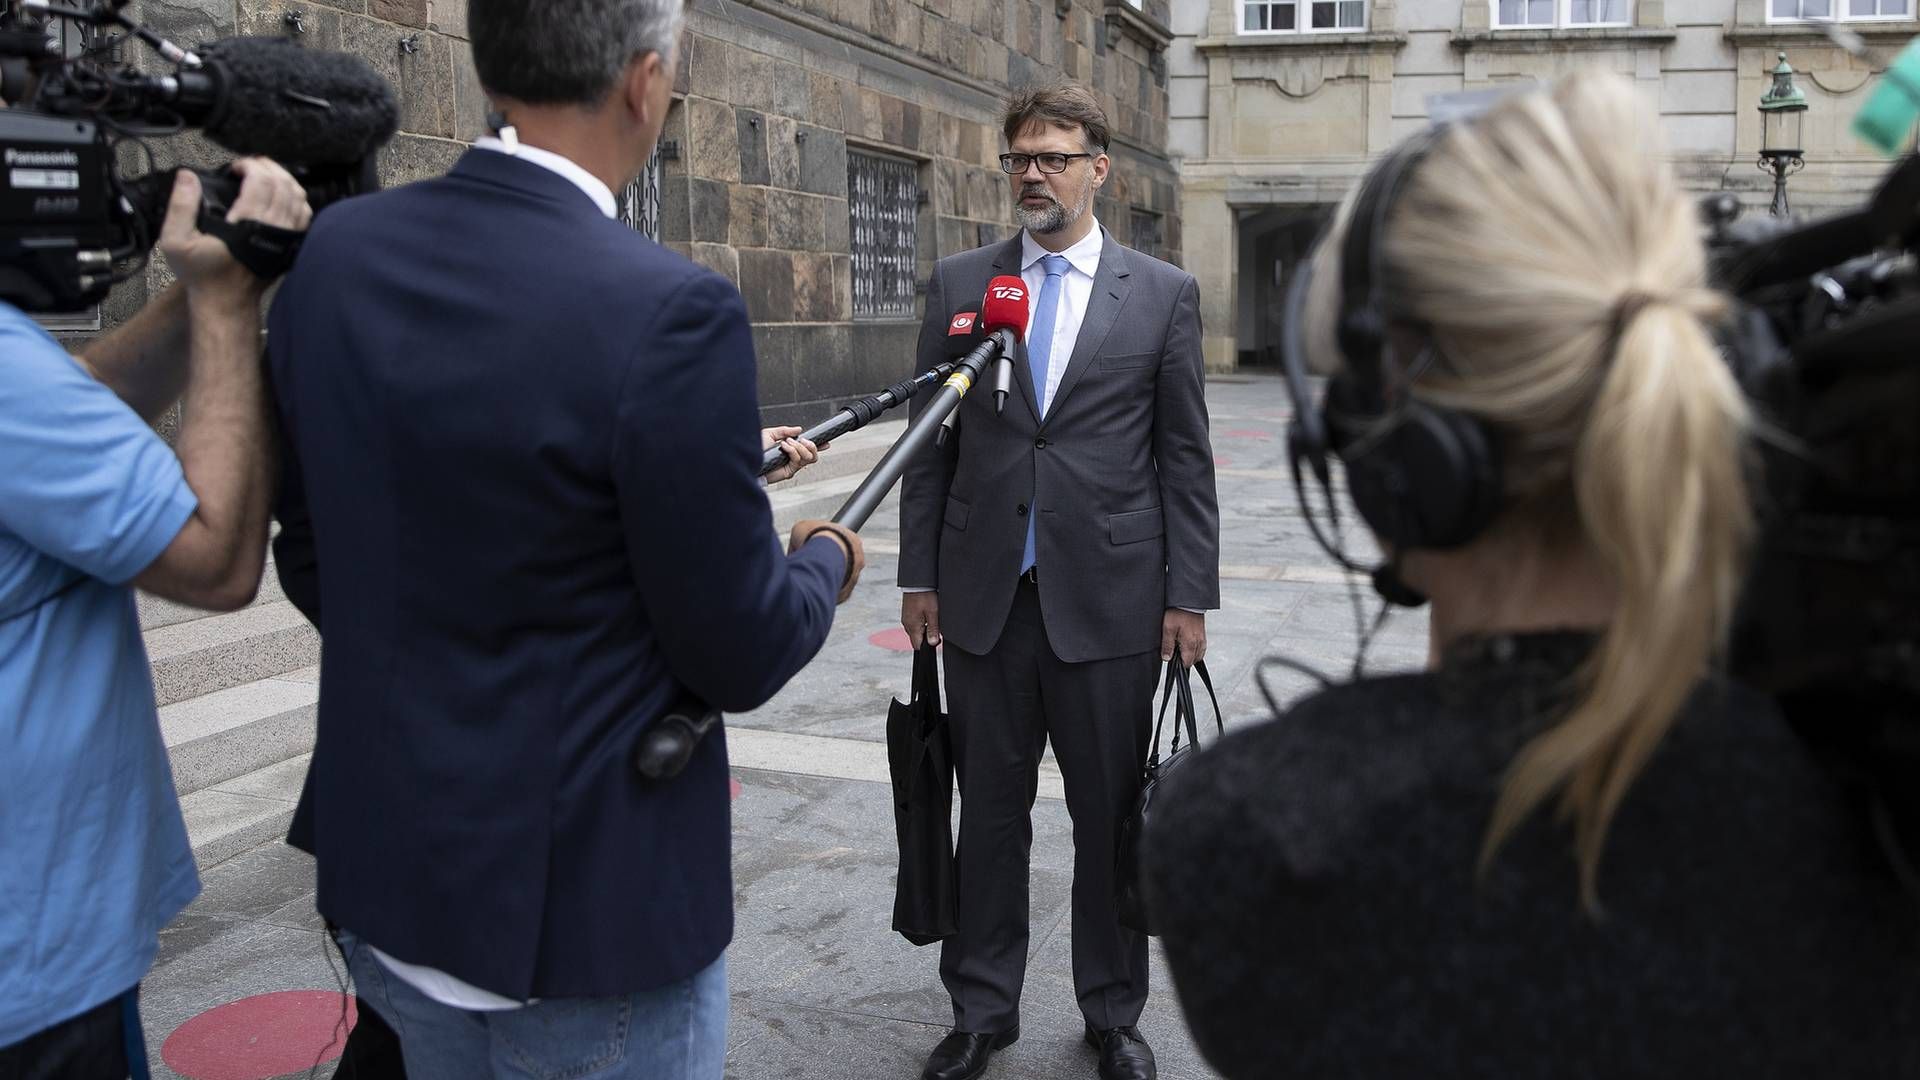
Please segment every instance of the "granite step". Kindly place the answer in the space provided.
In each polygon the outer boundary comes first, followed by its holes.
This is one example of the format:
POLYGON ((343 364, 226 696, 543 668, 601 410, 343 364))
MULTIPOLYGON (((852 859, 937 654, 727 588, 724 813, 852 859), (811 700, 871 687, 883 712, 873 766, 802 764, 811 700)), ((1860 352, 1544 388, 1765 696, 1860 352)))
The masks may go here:
POLYGON ((320 636, 290 602, 277 599, 226 614, 210 615, 149 629, 144 634, 158 704, 162 707, 310 667, 320 662, 320 636))
MULTIPOLYGON (((140 625, 143 631, 153 630, 208 618, 216 613, 166 600, 148 593, 136 591, 136 600, 140 625)), ((259 607, 287 600, 269 560, 255 600, 248 607, 259 607)))
POLYGON ((285 836, 312 754, 303 754, 183 796, 180 802, 195 860, 202 872, 224 860, 285 836))
POLYGON ((310 667, 280 676, 259 680, 161 707, 160 721, 178 795, 186 796, 310 752, 314 746, 318 691, 318 667, 310 667))

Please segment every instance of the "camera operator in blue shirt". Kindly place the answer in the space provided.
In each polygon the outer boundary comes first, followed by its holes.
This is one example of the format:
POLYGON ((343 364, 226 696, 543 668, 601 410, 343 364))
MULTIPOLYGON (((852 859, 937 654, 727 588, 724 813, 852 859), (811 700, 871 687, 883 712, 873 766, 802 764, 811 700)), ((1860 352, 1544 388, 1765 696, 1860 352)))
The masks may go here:
MULTIPOLYGON (((177 177, 158 245, 178 281, 125 326, 73 357, 18 308, 0 302, 0 661, 0 1076, 118 1077, 144 1071, 136 988, 156 955, 159 931, 200 888, 163 745, 132 587, 193 606, 227 611, 250 603, 263 570, 273 459, 261 357, 261 300, 268 284, 237 263, 221 241, 196 229, 201 182, 185 171, 177 177), (176 448, 169 448, 148 425, 184 394, 184 416, 176 448)), ((264 158, 234 161, 243 185, 228 217, 303 231, 312 215, 302 188, 284 169, 264 158)))

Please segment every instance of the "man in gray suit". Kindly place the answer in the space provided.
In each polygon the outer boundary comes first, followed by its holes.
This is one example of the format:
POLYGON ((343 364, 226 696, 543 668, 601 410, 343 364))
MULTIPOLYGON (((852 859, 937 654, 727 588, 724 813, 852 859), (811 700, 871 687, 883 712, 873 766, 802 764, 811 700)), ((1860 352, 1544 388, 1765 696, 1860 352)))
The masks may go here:
POLYGON ((1124 247, 1092 217, 1093 196, 1109 174, 1107 119, 1091 91, 1072 85, 1019 93, 1007 105, 1003 167, 1010 176, 1020 237, 941 260, 932 275, 918 358, 922 370, 946 358, 955 314, 978 309, 990 278, 1023 276, 1033 298, 1028 333, 1003 412, 982 392, 965 398, 954 438, 914 460, 906 473, 901 503, 903 625, 913 641, 946 645, 947 690, 961 795, 958 934, 944 941, 940 972, 954 1004, 955 1029, 935 1048, 922 1075, 929 1080, 960 1080, 980 1075, 993 1051, 1014 1041, 1028 945, 1030 818, 1041 754, 1050 738, 1064 779, 1075 844, 1071 931, 1075 988, 1102 1078, 1142 1080, 1156 1075, 1152 1053, 1135 1028, 1147 996, 1148 940, 1116 919, 1114 870, 1116 829, 1137 798, 1152 722, 1150 702, 1162 661, 1178 646, 1187 664, 1201 659, 1206 647, 1204 611, 1218 606, 1218 509, 1206 410, 1196 281, 1182 270, 1124 247))

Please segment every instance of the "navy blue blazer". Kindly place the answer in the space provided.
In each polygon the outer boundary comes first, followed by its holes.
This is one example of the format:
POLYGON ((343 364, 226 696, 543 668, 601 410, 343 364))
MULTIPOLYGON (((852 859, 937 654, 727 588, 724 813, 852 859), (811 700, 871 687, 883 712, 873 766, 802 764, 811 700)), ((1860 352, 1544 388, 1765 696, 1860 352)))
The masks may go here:
POLYGON ((732 936, 729 787, 724 739, 707 737, 682 776, 652 787, 630 765, 637 737, 683 686, 728 712, 761 705, 818 651, 830 627, 845 556, 829 538, 784 556, 760 484, 756 365, 745 306, 733 285, 605 216, 579 188, 551 171, 492 151, 471 150, 447 177, 342 202, 320 216, 269 314, 269 357, 285 452, 275 563, 287 594, 323 631, 317 748, 290 841, 317 856, 319 911, 385 952, 512 998, 626 994, 691 976, 717 958, 732 936))

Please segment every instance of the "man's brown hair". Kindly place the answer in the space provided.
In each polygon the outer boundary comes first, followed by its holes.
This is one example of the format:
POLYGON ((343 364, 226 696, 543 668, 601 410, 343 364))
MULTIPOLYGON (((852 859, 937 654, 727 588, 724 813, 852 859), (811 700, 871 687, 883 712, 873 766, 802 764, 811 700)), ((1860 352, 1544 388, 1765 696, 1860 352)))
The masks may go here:
POLYGON ((1007 101, 1003 121, 1003 132, 1008 142, 1030 126, 1037 123, 1080 128, 1089 150, 1103 152, 1109 148, 1110 130, 1107 116, 1093 92, 1085 86, 1073 82, 1056 85, 1026 88, 1015 92, 1007 101))

